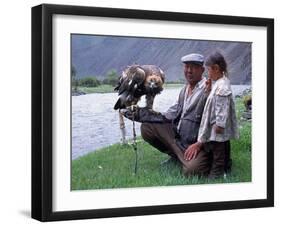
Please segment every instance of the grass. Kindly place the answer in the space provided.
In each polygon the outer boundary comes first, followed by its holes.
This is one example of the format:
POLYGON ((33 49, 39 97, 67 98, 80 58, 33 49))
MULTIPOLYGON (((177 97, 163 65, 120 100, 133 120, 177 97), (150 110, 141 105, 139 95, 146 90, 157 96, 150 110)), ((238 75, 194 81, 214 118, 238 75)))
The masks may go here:
POLYGON ((115 92, 114 89, 115 88, 111 85, 103 84, 105 85, 101 85, 96 87, 88 87, 78 86, 78 90, 87 93, 85 94, 94 93, 108 93, 115 92))
MULTIPOLYGON (((137 174, 134 174, 134 170, 135 154, 133 148, 129 145, 116 144, 96 151, 72 161, 72 190, 102 189, 109 188, 141 187, 179 185, 195 184, 218 183, 251 182, 251 123, 246 121, 239 121, 240 139, 231 141, 233 165, 231 173, 226 178, 222 178, 211 181, 205 178, 200 178, 196 176, 186 177, 182 175, 180 166, 173 164, 166 166, 161 166, 160 162, 166 159, 168 156, 155 149, 141 139, 139 139, 138 146, 138 169, 137 174)), ((240 118, 243 107, 243 102, 239 99, 236 104, 238 117, 240 118)))
MULTIPOLYGON (((96 93, 109 93, 116 92, 115 90, 114 92, 114 87, 110 85, 102 84, 104 85, 102 85, 95 87, 88 87, 78 86, 78 90, 87 93, 85 94, 96 93)), ((164 89, 177 88, 183 87, 185 85, 183 84, 166 84, 168 83, 164 84, 164 89)))

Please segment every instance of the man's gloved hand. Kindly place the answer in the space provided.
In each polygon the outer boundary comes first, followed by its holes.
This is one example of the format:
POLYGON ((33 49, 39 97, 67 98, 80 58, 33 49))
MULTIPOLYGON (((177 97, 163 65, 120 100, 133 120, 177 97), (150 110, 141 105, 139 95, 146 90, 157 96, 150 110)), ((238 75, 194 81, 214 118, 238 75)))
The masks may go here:
POLYGON ((133 107, 128 107, 125 109, 120 109, 120 113, 125 117, 131 120, 133 120, 139 122, 140 122, 139 119, 139 107, 135 106, 133 107))
POLYGON ((145 108, 135 107, 132 108, 128 107, 130 108, 120 110, 121 114, 122 114, 127 118, 131 120, 132 120, 143 123, 145 122, 150 123, 162 123, 169 122, 169 120, 164 117, 161 113, 156 112, 151 109, 144 107, 145 108))

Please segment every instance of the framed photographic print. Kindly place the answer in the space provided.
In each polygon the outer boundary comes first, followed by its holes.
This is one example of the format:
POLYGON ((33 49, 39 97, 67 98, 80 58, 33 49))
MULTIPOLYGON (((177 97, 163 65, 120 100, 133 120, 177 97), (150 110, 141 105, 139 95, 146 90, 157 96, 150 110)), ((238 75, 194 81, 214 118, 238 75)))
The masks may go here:
POLYGON ((126 216, 265 207, 274 206, 274 19, 152 11, 43 4, 32 8, 32 217, 41 221, 47 221, 126 216))

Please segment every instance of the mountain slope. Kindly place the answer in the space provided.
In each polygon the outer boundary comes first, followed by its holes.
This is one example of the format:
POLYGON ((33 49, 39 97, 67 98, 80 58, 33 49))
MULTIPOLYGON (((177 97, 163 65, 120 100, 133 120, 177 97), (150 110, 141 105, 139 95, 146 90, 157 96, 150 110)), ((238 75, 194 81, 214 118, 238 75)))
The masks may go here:
POLYGON ((95 76, 102 80, 110 70, 116 70, 119 74, 126 66, 134 63, 143 64, 154 64, 161 67, 166 75, 167 81, 177 81, 183 78, 183 70, 181 61, 181 57, 187 54, 195 52, 200 53, 206 56, 215 50, 220 50, 224 55, 228 63, 229 75, 232 84, 251 84, 251 43, 214 41, 189 40, 171 39, 149 38, 122 37, 104 36, 77 35, 72 35, 72 63, 76 70, 79 78, 87 76, 95 76))

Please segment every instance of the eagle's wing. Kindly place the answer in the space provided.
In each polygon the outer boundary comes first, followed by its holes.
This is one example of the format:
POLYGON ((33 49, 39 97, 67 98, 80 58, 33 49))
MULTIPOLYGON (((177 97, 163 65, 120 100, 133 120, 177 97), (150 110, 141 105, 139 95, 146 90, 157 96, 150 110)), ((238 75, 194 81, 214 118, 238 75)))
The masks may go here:
POLYGON ((161 68, 159 68, 159 77, 160 75, 162 82, 163 80, 163 85, 165 81, 165 75, 163 71, 162 72, 161 68))
POLYGON ((118 94, 120 95, 125 92, 130 92, 128 93, 133 94, 135 90, 141 86, 141 85, 145 80, 145 72, 141 67, 132 65, 134 66, 129 67, 126 71, 123 72, 121 77, 120 80, 120 85, 118 90, 118 94))
POLYGON ((139 99, 142 94, 140 93, 143 82, 144 83, 146 75, 144 70, 138 65, 132 65, 125 70, 119 80, 119 84, 116 88, 118 91, 119 98, 116 103, 113 109, 117 109, 122 108, 126 106, 129 106, 136 103, 139 99))

